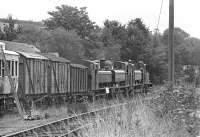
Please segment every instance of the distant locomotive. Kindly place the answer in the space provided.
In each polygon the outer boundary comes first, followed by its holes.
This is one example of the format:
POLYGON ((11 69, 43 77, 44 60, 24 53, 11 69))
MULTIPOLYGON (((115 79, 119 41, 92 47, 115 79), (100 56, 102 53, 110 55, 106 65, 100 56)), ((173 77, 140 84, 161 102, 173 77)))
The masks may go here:
MULTIPOLYGON (((12 78, 17 92, 20 99, 29 102, 33 102, 37 100, 54 99, 52 100, 59 99, 69 100, 67 99, 74 97, 86 96, 90 97, 99 94, 107 94, 106 89, 110 89, 110 93, 115 92, 115 88, 120 88, 123 92, 137 88, 146 88, 152 85, 149 80, 149 74, 146 69, 146 66, 143 62, 138 65, 127 62, 116 61, 114 62, 107 60, 98 60, 94 61, 86 60, 80 60, 75 64, 64 58, 62 58, 57 55, 50 53, 28 52, 23 48, 19 50, 15 50, 15 48, 8 48, 11 50, 5 50, 6 44, 10 44, 8 42, 2 43, 1 41, 0 45, 4 47, 4 51, 9 67, 12 78)), ((10 86, 8 78, 5 74, 4 67, 4 63, 0 55, 0 105, 1 109, 6 109, 10 107, 10 104, 14 103, 10 90, 10 86)), ((20 46, 20 43, 12 43, 14 46, 15 44, 20 46)), ((32 50, 34 47, 27 47, 32 50)))

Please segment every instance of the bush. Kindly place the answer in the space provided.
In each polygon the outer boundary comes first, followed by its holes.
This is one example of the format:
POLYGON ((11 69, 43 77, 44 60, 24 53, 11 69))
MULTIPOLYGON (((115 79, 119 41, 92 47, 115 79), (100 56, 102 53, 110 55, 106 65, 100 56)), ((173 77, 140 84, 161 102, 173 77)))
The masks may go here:
POLYGON ((176 87, 172 90, 170 90, 169 86, 165 86, 161 88, 159 89, 161 90, 157 90, 157 98, 151 100, 151 104, 150 106, 155 110, 155 114, 160 117, 167 117, 172 120, 172 122, 178 125, 183 125, 191 135, 197 135, 199 130, 199 121, 196 116, 197 114, 197 109, 200 104, 199 99, 194 88, 176 87))
MULTIPOLYGON (((81 132, 80 136, 95 137, 127 137, 131 136, 138 137, 153 137, 157 136, 164 137, 174 137, 178 136, 185 137, 190 135, 183 128, 176 124, 172 122, 172 120, 166 117, 157 117, 154 112, 149 106, 150 106, 149 100, 145 101, 144 98, 135 98, 134 99, 133 103, 112 109, 109 111, 105 111, 101 113, 96 114, 95 118, 93 120, 92 118, 87 120, 87 122, 84 121, 82 124, 84 125, 87 123, 92 123, 92 126, 86 128, 81 132)), ((112 104, 117 104, 117 102, 116 102, 112 104)))

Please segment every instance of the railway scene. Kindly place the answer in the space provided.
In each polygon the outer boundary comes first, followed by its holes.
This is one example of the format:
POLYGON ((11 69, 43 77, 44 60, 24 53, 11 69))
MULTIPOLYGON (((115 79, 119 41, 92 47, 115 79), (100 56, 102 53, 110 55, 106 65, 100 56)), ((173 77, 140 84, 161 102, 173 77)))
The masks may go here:
POLYGON ((0 3, 4 5, 0 10, 0 137, 125 137, 200 137, 200 34, 198 30, 200 20, 195 17, 194 12, 198 12, 200 1, 193 2, 172 0, 138 1, 134 0, 120 1, 111 0, 107 1, 87 0, 54 0, 32 1, 20 0, 14 1, 8 0, 0 3))

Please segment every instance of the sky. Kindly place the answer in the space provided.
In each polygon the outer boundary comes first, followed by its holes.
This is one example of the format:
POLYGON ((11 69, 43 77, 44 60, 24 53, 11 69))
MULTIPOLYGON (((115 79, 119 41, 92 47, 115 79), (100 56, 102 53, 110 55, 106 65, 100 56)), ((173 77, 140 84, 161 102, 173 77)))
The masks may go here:
MULTIPOLYGON (((0 18, 6 18, 10 14, 16 19, 25 20, 40 21, 46 19, 50 17, 47 12, 50 11, 54 11, 56 6, 59 6, 63 4, 80 7, 87 7, 88 14, 91 20, 95 22, 100 26, 103 26, 103 22, 107 19, 112 20, 116 20, 124 24, 133 19, 138 18, 142 18, 147 27, 152 31, 156 28, 156 25, 158 21, 158 17, 161 4, 161 0, 0 0, 1 5, 0 12, 0 18)), ((179 27, 186 31, 193 37, 200 38, 200 19, 199 15, 200 11, 200 0, 175 0, 175 27, 179 27)), ((162 12, 160 20, 159 29, 162 33, 168 26, 168 14, 169 0, 164 0, 162 12)))

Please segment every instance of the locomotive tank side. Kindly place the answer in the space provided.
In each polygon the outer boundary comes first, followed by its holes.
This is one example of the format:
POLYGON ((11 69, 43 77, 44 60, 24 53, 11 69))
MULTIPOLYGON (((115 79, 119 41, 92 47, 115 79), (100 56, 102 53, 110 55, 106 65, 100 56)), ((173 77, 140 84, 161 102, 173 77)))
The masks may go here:
POLYGON ((125 78, 127 77, 125 77, 126 73, 125 70, 114 70, 115 72, 115 81, 116 83, 125 82, 125 78))
POLYGON ((128 82, 128 64, 127 62, 115 61, 114 64, 115 78, 115 83, 120 86, 125 86, 128 82))
POLYGON ((102 71, 98 71, 97 76, 98 82, 101 83, 111 83, 112 81, 112 72, 108 70, 106 71, 100 70, 102 71))
POLYGON ((115 72, 113 70, 113 65, 111 61, 107 60, 100 60, 99 65, 99 71, 97 73, 97 80, 99 87, 99 88, 110 87, 115 83, 115 72))

